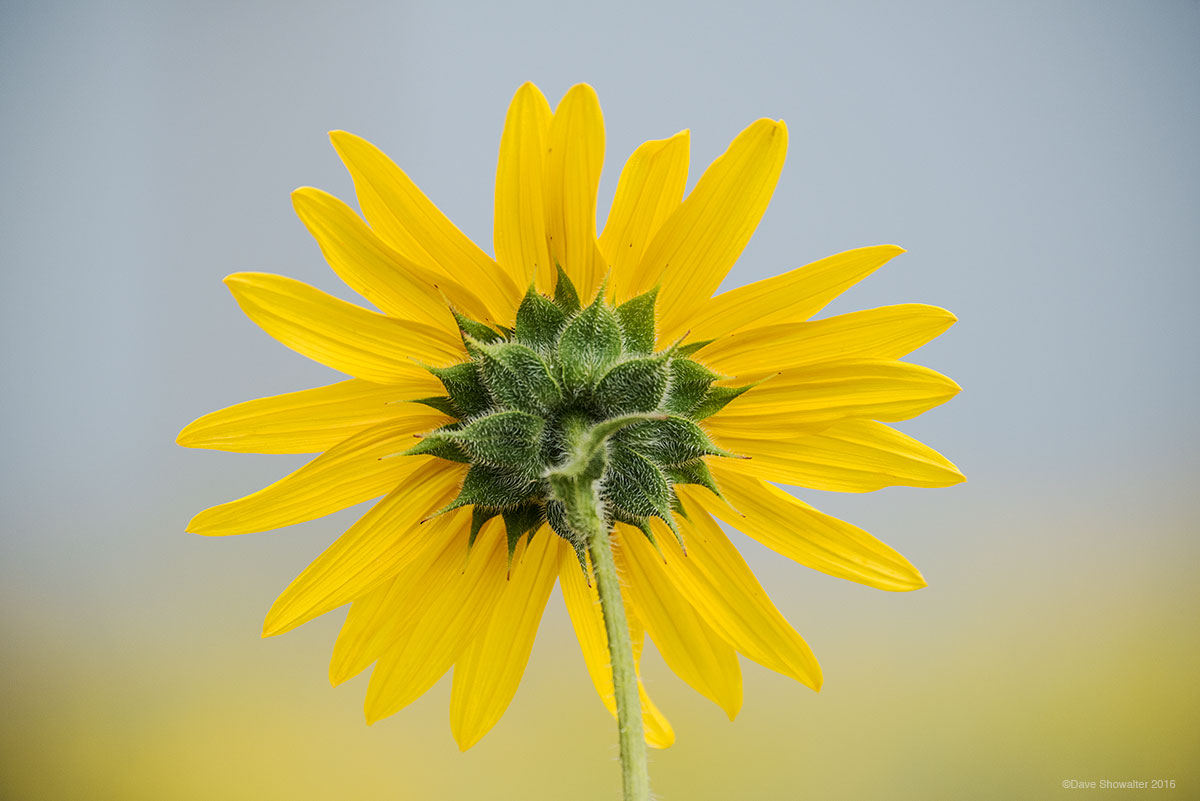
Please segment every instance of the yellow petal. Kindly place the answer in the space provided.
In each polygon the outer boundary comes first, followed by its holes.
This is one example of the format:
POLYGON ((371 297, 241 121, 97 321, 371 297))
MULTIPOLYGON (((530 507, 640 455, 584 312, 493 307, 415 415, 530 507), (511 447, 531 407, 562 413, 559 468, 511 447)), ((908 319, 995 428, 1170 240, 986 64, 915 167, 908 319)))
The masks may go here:
POLYGON ((426 523, 426 543, 420 552, 395 576, 353 602, 338 637, 331 657, 329 675, 331 684, 335 686, 359 674, 405 636, 435 597, 429 588, 441 586, 462 571, 466 561, 469 525, 453 511, 426 523))
MULTIPOLYGON (((559 579, 566 607, 582 651, 588 673, 601 700, 612 715, 616 717, 616 710, 606 631, 597 590, 586 581, 574 552, 567 547, 560 552, 559 579)), ((646 693, 639 675, 638 684, 647 744, 656 748, 667 748, 674 742, 674 733, 671 726, 646 693)), ((639 660, 643 631, 626 598, 623 596, 635 651, 635 664, 639 660)))
MULTIPOLYGON (((667 665, 695 690, 722 708, 732 721, 742 705, 742 686, 740 666, 735 650, 708 626, 688 601, 681 596, 667 575, 662 561, 655 552, 623 545, 614 549, 617 565, 632 603, 667 665)), ((628 536, 645 539, 641 532, 632 531, 628 536)))
POLYGON ((714 464, 711 469, 728 504, 709 493, 692 487, 676 487, 688 499, 775 551, 804 565, 830 575, 889 591, 910 591, 926 586, 926 582, 917 569, 899 553, 864 530, 821 512, 773 485, 728 469, 722 464, 714 464))
POLYGON ((326 450, 364 429, 386 422, 409 425, 414 434, 430 430, 451 421, 448 416, 422 404, 398 401, 402 399, 442 394, 442 388, 436 378, 424 371, 429 380, 404 384, 385 385, 354 379, 330 385, 243 402, 202 416, 183 429, 175 440, 180 446, 247 453, 287 454, 292 453, 314 453, 326 450))
POLYGON ((690 135, 686 129, 667 139, 647 141, 636 149, 626 162, 619 179, 614 199, 598 244, 612 272, 612 296, 620 302, 629 299, 638 280, 637 268, 648 244, 667 218, 678 208, 685 188, 688 170, 690 135))
POLYGON ((356 668, 353 663, 358 661, 360 654, 369 647, 369 643, 380 631, 384 619, 382 615, 389 598, 396 590, 399 575, 375 588, 352 602, 336 640, 329 668, 330 684, 335 687, 361 672, 377 657, 382 648, 356 668))
POLYGON ((597 289, 605 269, 596 244, 596 206, 598 186, 604 158, 605 134, 602 113, 594 90, 586 84, 576 84, 566 93, 556 109, 549 127, 545 165, 545 195, 546 227, 551 258, 557 260, 575 284, 581 299, 588 302, 597 289))
POLYGON ((673 728, 668 720, 655 704, 645 689, 640 677, 638 681, 639 699, 641 704, 643 716, 643 726, 645 730, 645 739, 648 746, 658 749, 669 748, 675 742, 675 734, 673 728))
MULTIPOLYGON (((366 722, 373 723, 395 713, 422 695, 451 667, 495 606, 506 583, 507 549, 503 526, 495 518, 481 530, 463 570, 462 556, 448 564, 444 558, 419 581, 428 595, 419 614, 414 614, 410 626, 378 660, 371 677, 365 702, 366 722)), ((463 531, 461 553, 467 549, 463 531)), ((447 554, 454 557, 453 548, 447 554)))
POLYGON ((188 524, 187 531, 210 536, 266 531, 318 518, 370 499, 383 495, 428 466, 433 457, 406 457, 384 458, 410 448, 415 440, 410 427, 402 424, 386 423, 365 430, 336 445, 297 470, 265 488, 243 498, 212 507, 197 514, 188 524))
POLYGON ((523 290, 432 203, 400 168, 370 142, 344 131, 333 131, 330 135, 332 143, 352 176, 361 208, 369 224, 391 247, 410 260, 440 273, 473 290, 489 307, 493 322, 510 323, 523 290))
POLYGON ((965 477, 951 462, 931 448, 881 423, 867 420, 847 419, 814 433, 787 438, 769 439, 720 436, 718 444, 749 459, 727 460, 722 463, 725 469, 772 481, 820 490, 843 492, 870 492, 887 486, 946 487, 965 481, 965 477))
POLYGON ((854 312, 814 321, 747 328, 716 340, 699 351, 697 358, 722 373, 746 380, 817 362, 846 359, 897 359, 922 346, 948 329, 958 318, 941 308, 920 304, 902 304, 854 312))
POLYGON ((888 421, 910 419, 952 398, 962 389, 950 379, 928 368, 892 360, 847 360, 818 363, 786 370, 743 393, 704 423, 713 434, 771 439, 818 430, 844 418, 859 417, 888 421))
POLYGON ((436 528, 451 524, 450 514, 442 516, 426 525, 421 524, 429 515, 450 503, 457 495, 465 469, 464 465, 435 459, 380 501, 295 578, 273 604, 264 621, 263 637, 281 634, 359 597, 400 572, 421 552, 436 528))
POLYGON ((893 258, 906 251, 894 244, 854 249, 825 258, 783 274, 742 286, 724 293, 704 304, 689 320, 690 340, 701 341, 716 338, 745 327, 804 321, 817 313, 835 298, 893 258))
POLYGON ((457 327, 445 300, 450 299, 458 309, 471 316, 487 316, 488 309, 470 290, 439 272, 404 257, 381 240, 350 207, 333 195, 311 187, 301 187, 292 192, 293 207, 301 220, 317 242, 330 266, 350 287, 379 308, 391 315, 421 322, 456 333, 457 327))
POLYGON ((743 130, 731 143, 725 153, 711 164, 690 194, 662 226, 649 245, 638 269, 639 278, 633 294, 644 292, 662 281, 659 299, 661 340, 672 340, 688 328, 687 319, 713 294, 748 242, 767 207, 783 165, 787 144, 787 127, 782 121, 760 119, 743 130))
POLYGON ((443 365, 463 360, 464 348, 454 334, 422 324, 374 313, 336 298, 299 281, 281 276, 259 273, 238 273, 226 277, 225 282, 243 311, 266 332, 282 344, 315 361, 358 378, 381 383, 402 383, 415 381, 423 370, 416 360, 435 365, 443 365))
MULTIPOLYGON (((626 611, 630 631, 643 723, 647 745, 657 749, 664 749, 673 745, 675 738, 673 727, 648 695, 640 675, 640 662, 645 640, 645 629, 633 604, 627 604, 626 611)), ((615 703, 610 712, 616 718, 615 703)), ((603 644, 607 650, 607 634, 603 644)), ((611 670, 609 676, 609 685, 611 688, 611 670)))
MULTIPOLYGON (((702 509, 684 502, 691 520, 678 520, 687 550, 684 555, 674 537, 664 526, 654 521, 656 536, 666 558, 666 571, 675 585, 714 630, 741 653, 768 668, 788 676, 816 690, 822 685, 821 670, 810 648, 778 611, 736 549, 717 525, 702 509)), ((650 543, 639 542, 627 526, 622 531, 622 540, 640 560, 654 559, 650 543)))
POLYGON ((451 728, 459 749, 465 751, 477 742, 498 722, 514 696, 526 667, 544 610, 558 573, 560 546, 569 549, 564 540, 544 526, 532 539, 520 560, 514 560, 510 577, 485 625, 455 663, 450 708, 451 728))
POLYGON ((536 276, 538 289, 551 293, 555 283, 555 270, 547 245, 543 167, 552 112, 546 99, 535 85, 527 82, 518 89, 509 107, 500 146, 495 191, 494 220, 494 244, 497 261, 519 287, 527 287, 536 276))

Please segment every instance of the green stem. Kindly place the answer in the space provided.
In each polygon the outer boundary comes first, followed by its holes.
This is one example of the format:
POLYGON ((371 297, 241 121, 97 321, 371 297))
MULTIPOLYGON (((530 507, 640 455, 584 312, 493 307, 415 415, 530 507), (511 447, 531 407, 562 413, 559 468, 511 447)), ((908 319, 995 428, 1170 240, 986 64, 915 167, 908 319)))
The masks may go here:
POLYGON ((580 477, 570 481, 571 487, 566 499, 568 522, 576 533, 586 536, 607 633, 618 722, 620 753, 625 801, 650 801, 647 756, 637 678, 631 641, 608 531, 604 524, 595 480, 580 477))

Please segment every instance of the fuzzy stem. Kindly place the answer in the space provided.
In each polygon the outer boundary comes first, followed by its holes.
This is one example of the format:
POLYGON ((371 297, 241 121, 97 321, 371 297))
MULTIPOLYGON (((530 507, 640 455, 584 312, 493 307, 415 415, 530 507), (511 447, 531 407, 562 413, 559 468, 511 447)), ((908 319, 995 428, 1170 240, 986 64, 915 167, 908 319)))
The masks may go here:
POLYGON ((568 517, 577 533, 586 535, 606 629, 610 655, 614 693, 618 719, 620 754, 625 801, 649 801, 650 797, 646 749, 641 708, 631 640, 610 543, 610 536, 603 523, 593 481, 577 480, 572 500, 568 507, 568 517))
POLYGON ((620 754, 625 801, 650 801, 647 756, 638 684, 631 639, 598 486, 603 470, 607 437, 625 426, 649 417, 645 415, 631 415, 589 427, 582 418, 563 421, 570 454, 567 463, 548 475, 554 493, 564 505, 569 529, 586 543, 590 555, 606 629, 618 723, 620 754))
POLYGON ((647 755, 641 706, 631 641, 608 534, 602 529, 598 529, 589 546, 608 638, 618 722, 624 796, 627 801, 649 801, 650 797, 647 755))
POLYGON ((593 487, 579 487, 582 491, 575 494, 581 506, 588 507, 585 513, 588 518, 588 551, 592 556, 592 567, 600 597, 600 608, 604 614, 604 626, 608 636, 608 656, 612 663, 612 681, 613 697, 617 702, 617 726, 620 744, 620 772, 625 791, 625 801, 650 801, 650 778, 646 762, 646 735, 642 729, 642 702, 637 693, 637 672, 634 666, 634 646, 629 637, 629 624, 625 620, 625 605, 620 596, 620 584, 617 578, 617 566, 612 557, 612 548, 599 512, 593 487))

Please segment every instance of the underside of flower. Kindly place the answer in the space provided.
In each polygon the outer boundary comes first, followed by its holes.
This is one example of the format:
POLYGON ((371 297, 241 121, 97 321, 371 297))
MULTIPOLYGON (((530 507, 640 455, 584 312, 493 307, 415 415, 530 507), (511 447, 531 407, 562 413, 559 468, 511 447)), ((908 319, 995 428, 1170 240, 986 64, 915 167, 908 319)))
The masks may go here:
POLYGON ((559 268, 553 299, 529 288, 519 307, 513 328, 493 328, 455 313, 470 360, 447 367, 427 367, 442 382, 447 394, 418 401, 456 418, 423 437, 406 455, 422 454, 471 465, 458 496, 438 513, 472 505, 471 543, 487 521, 500 515, 505 523, 510 558, 521 538, 547 524, 573 546, 583 566, 587 537, 568 519, 567 484, 579 480, 596 483, 607 529, 616 521, 636 526, 654 543, 649 518, 658 517, 680 537, 671 512, 683 513, 673 488, 678 484, 697 484, 719 494, 703 456, 733 456, 715 445, 697 424, 749 388, 718 385, 721 376, 688 357, 698 345, 674 346, 655 352, 655 289, 614 307, 605 302, 605 287, 584 307, 570 278, 559 268))
POLYGON ((265 616, 263 636, 279 635, 342 606, 350 605, 329 664, 335 686, 371 668, 363 711, 368 724, 389 717, 424 694, 452 668, 450 726, 461 749, 470 748, 499 721, 520 684, 546 604, 557 582, 596 694, 617 719, 626 798, 648 800, 644 747, 669 747, 675 733, 640 681, 640 654, 650 640, 672 671, 734 719, 743 702, 740 655, 817 690, 823 674, 812 650, 771 601, 717 519, 801 565, 890 593, 921 589, 926 579, 902 554, 858 527, 815 509, 777 485, 858 494, 892 486, 945 487, 965 480, 955 464, 892 426, 950 400, 961 388, 943 374, 902 360, 956 322, 944 308, 908 303, 816 318, 829 303, 904 250, 881 244, 840 253, 716 295, 762 217, 783 167, 788 127, 767 117, 749 124, 688 190, 689 132, 641 144, 624 165, 602 230, 597 232, 597 191, 604 159, 604 122, 594 90, 573 86, 554 110, 532 83, 518 89, 505 120, 496 175, 493 256, 474 243, 378 147, 345 131, 330 136, 353 179, 361 211, 312 186, 295 190, 292 204, 334 271, 377 312, 286 277, 255 272, 230 275, 225 282, 247 316, 283 345, 348 377, 333 384, 240 403, 205 415, 179 432, 179 445, 239 452, 315 455, 311 461, 262 490, 197 513, 187 530, 210 537, 271 531, 379 499, 288 585, 265 616))

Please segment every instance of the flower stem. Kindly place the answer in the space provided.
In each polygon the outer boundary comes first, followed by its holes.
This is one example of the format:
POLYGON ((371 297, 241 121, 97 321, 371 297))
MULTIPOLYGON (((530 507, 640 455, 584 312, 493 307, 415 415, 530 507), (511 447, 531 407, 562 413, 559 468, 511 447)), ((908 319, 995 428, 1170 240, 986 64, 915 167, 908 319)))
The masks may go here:
POLYGON ((575 479, 566 504, 568 521, 576 533, 586 536, 607 634, 618 723, 620 753, 625 801, 650 801, 647 756, 637 678, 631 641, 610 541, 610 534, 604 523, 595 481, 580 477, 575 479))

